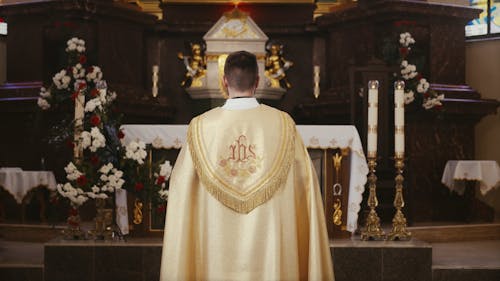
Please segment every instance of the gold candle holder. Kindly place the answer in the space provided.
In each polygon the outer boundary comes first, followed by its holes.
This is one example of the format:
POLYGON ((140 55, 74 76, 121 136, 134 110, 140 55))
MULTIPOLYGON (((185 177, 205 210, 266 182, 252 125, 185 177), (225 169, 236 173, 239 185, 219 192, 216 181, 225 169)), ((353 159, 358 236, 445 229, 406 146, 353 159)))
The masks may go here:
POLYGON ((375 168, 377 164, 375 155, 368 155, 368 159, 369 175, 368 179, 369 181, 369 196, 367 204, 370 208, 370 211, 366 219, 366 224, 364 229, 361 234, 361 240, 385 240, 385 234, 380 225, 380 219, 377 214, 375 209, 378 205, 378 200, 376 194, 376 184, 377 178, 375 174, 375 168))
POLYGON ((411 233, 407 229, 407 222, 402 210, 405 204, 403 197, 403 185, 404 179, 403 175, 404 161, 404 153, 396 154, 395 159, 396 176, 395 179, 395 192, 394 205, 396 212, 393 218, 392 223, 392 229, 388 236, 388 240, 411 240, 411 233))

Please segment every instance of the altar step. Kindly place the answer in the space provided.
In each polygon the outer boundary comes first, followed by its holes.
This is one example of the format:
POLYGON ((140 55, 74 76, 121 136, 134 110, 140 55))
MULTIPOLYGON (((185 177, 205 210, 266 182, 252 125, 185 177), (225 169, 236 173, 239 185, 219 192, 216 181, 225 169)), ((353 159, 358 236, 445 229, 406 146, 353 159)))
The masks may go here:
POLYGON ((11 241, 38 242, 46 242, 60 236, 62 230, 66 226, 60 225, 36 224, 16 224, 0 223, 0 239, 11 241))
POLYGON ((500 240, 500 223, 488 223, 486 224, 480 224, 446 225, 424 226, 417 226, 409 227, 408 229, 412 234, 414 238, 430 243, 441 242, 473 241, 496 240, 500 240))
MULTIPOLYGON (((380 241, 338 240, 330 243, 335 267, 336 281, 447 281, 500 281, 500 240, 444 243, 428 243, 415 240, 407 242, 400 241, 390 242, 380 241)), ((91 281, 117 280, 124 281, 158 281, 162 246, 162 239, 131 239, 125 242, 81 241, 70 241, 54 240, 47 243, 36 243, 0 241, 0 280, 5 281, 76 281, 80 280, 91 281)))

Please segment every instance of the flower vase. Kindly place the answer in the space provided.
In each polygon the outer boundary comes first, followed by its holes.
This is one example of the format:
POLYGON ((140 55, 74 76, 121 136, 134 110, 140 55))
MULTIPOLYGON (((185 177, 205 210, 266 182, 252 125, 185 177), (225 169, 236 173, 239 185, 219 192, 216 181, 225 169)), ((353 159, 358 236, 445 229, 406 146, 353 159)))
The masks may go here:
POLYGON ((71 206, 68 213, 67 223, 67 227, 62 232, 64 239, 71 240, 77 240, 84 239, 85 237, 84 233, 81 229, 80 226, 81 220, 79 212, 79 206, 71 205, 71 206))
POLYGON ((106 199, 96 199, 96 216, 94 220, 95 224, 94 229, 90 231, 92 237, 97 240, 109 240, 113 238, 113 224, 114 226, 113 217, 113 208, 107 208, 107 204, 106 199))

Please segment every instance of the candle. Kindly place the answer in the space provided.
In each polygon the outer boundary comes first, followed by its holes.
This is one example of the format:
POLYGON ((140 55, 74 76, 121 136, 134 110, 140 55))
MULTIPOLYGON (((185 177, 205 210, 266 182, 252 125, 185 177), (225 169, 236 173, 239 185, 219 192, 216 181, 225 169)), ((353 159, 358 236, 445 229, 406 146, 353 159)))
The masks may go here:
POLYGON ((368 124, 367 145, 368 157, 376 157, 377 149, 377 134, 378 112, 378 92, 379 82, 376 80, 371 80, 368 84, 368 124))
POLYGON ((315 65, 313 69, 314 75, 314 90, 313 88, 315 98, 317 99, 319 97, 320 93, 320 89, 319 85, 320 81, 320 67, 317 65, 315 65))
POLYGON ((153 84, 152 89, 152 93, 153 97, 157 97, 158 93, 158 87, 157 85, 158 81, 158 77, 159 67, 158 65, 154 65, 152 68, 152 73, 153 71, 152 78, 152 82, 153 84))
POLYGON ((395 91, 394 95, 395 109, 394 113, 395 127, 395 154, 396 156, 404 154, 404 122, 405 124, 404 117, 404 93, 405 83, 402 81, 396 81, 394 85, 395 91))

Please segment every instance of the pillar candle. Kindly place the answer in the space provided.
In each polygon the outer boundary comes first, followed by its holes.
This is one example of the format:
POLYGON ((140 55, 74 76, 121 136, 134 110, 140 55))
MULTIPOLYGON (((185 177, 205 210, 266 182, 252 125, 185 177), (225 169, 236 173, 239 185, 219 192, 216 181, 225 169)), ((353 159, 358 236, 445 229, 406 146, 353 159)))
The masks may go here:
POLYGON ((378 91, 379 83, 375 80, 371 80, 368 84, 368 124, 367 145, 368 157, 376 157, 377 147, 377 135, 378 113, 378 91))
POLYGON ((404 154, 404 122, 405 124, 404 117, 404 93, 405 83, 402 81, 396 81, 394 85, 395 91, 394 95, 395 109, 394 113, 395 127, 395 154, 398 155, 404 154))
POLYGON ((320 93, 320 89, 319 85, 320 81, 320 67, 317 65, 315 65, 313 69, 314 75, 314 90, 313 88, 315 98, 317 99, 319 97, 320 93))
POLYGON ((157 97, 158 93, 158 87, 157 85, 158 81, 158 77, 159 67, 158 65, 154 65, 152 68, 152 73, 153 71, 152 78, 153 85, 152 88, 152 93, 153 97, 157 97))

